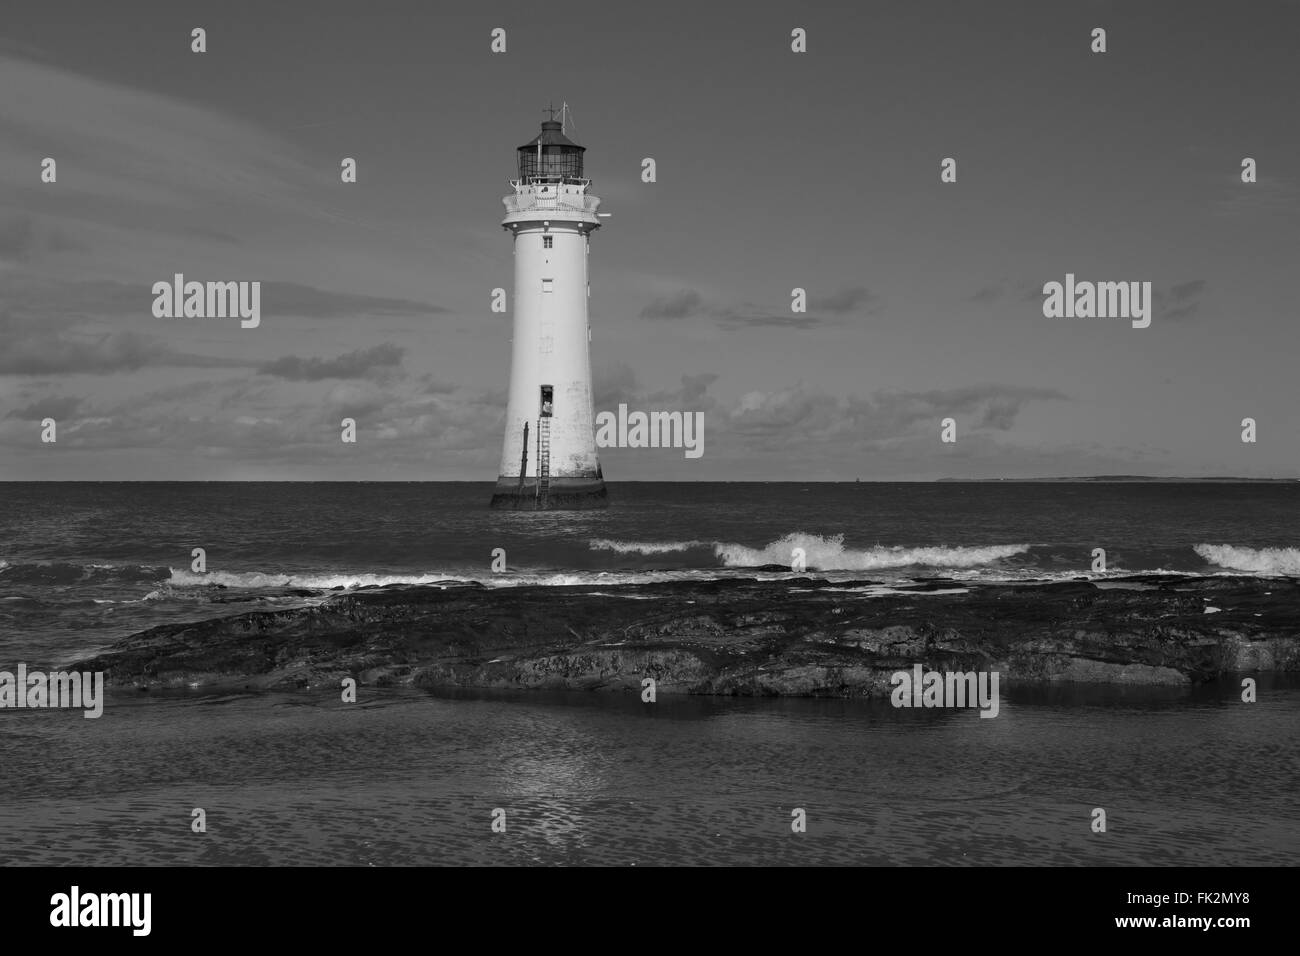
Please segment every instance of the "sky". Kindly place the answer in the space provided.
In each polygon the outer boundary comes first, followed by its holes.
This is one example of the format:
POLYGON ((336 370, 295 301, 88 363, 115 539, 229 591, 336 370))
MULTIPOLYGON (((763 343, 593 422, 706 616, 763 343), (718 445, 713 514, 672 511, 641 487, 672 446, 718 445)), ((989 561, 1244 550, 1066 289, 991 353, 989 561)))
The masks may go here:
POLYGON ((493 480, 501 457, 511 317, 490 311, 493 288, 512 286, 510 239, 499 227, 518 146, 535 136, 547 103, 567 103, 605 219, 589 256, 595 407, 703 412, 704 455, 688 460, 680 449, 601 449, 606 480, 905 480, 1117 474, 1300 477, 1295 275, 1300 239, 1300 136, 1294 107, 1300 3, 1143 2, 599 3, 320 2, 290 10, 262 3, 8 1, 0 38, 0 480, 493 480), (180 272, 189 279, 262 282, 262 323, 255 329, 226 318, 155 318, 151 286, 180 272), (1045 318, 1042 285, 1070 274, 1091 281, 1151 281, 1155 302, 1150 328, 1114 318, 1045 318), (357 183, 340 182, 341 158, 357 159, 357 183), (341 418, 357 419, 357 443, 340 442, 341 418), (191 52, 191 29, 207 30, 207 53, 191 52), (791 312, 793 288, 807 289, 807 313, 791 312), (791 52, 793 28, 807 30, 807 53, 791 52), (1257 161, 1257 182, 1241 182, 1242 158, 1257 161), (956 159, 957 182, 939 181, 944 158, 956 159), (57 160, 57 182, 41 182, 43 158, 57 160), (506 29, 506 53, 491 52, 491 30, 506 29), (57 420, 57 442, 40 442, 45 417, 57 420), (1107 52, 1091 52, 1093 28, 1106 29, 1107 52), (1240 441, 1245 417, 1257 421, 1257 442, 1240 441), (956 420, 957 441, 940 441, 943 418, 956 420), (643 158, 655 159, 656 182, 641 182, 643 158))

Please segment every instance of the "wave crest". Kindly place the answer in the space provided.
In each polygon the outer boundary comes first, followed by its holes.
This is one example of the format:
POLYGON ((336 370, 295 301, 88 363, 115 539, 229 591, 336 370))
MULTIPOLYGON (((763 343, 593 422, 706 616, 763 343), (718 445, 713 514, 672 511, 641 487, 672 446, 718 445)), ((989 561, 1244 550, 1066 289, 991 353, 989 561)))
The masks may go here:
POLYGON ((260 572, 231 572, 213 571, 202 573, 172 568, 168 584, 177 587, 196 587, 218 585, 234 588, 298 588, 310 590, 329 590, 337 588, 355 588, 375 586, 418 585, 448 582, 467 582, 471 580, 442 574, 383 574, 373 573, 309 574, 279 574, 260 572))
POLYGON ((46 562, 10 563, 0 559, 0 577, 6 585, 18 584, 51 585, 135 583, 145 583, 157 581, 164 577, 167 569, 144 565, 87 564, 83 565, 64 562, 46 562))
POLYGON ((1032 546, 1026 544, 996 545, 963 547, 933 546, 926 547, 880 546, 860 550, 844 549, 844 534, 824 536, 797 532, 785 536, 760 549, 720 542, 715 545, 715 553, 726 567, 752 567, 771 564, 791 564, 793 548, 803 548, 807 567, 823 571, 866 571, 914 566, 945 568, 966 568, 983 566, 1023 553, 1032 546))
POLYGON ((651 555, 680 552, 696 548, 709 547, 713 542, 693 540, 688 541, 648 542, 625 541, 610 539, 594 539, 588 542, 591 549, 611 551, 622 554, 632 553, 651 555))
POLYGON ((1224 568, 1261 574, 1300 574, 1300 548, 1254 548, 1229 545, 1198 544, 1192 549, 1206 561, 1224 568))

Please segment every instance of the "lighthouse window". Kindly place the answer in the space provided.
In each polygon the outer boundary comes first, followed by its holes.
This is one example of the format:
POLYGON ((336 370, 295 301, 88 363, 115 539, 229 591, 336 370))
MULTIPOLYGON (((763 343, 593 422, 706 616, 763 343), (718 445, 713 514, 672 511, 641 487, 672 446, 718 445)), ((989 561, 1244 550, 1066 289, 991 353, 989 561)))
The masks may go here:
POLYGON ((553 290, 553 280, 549 278, 542 278, 542 291, 545 293, 551 293, 553 290))
POLYGON ((545 236, 543 239, 543 246, 548 249, 553 247, 553 237, 549 236, 545 236))

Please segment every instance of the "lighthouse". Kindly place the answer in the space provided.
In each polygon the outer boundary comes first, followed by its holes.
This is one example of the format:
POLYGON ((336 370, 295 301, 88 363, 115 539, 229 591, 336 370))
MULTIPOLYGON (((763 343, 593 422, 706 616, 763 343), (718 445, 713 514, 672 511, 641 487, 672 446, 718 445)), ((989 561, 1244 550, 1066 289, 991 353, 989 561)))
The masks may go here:
POLYGON ((589 349, 588 299, 590 292, 587 267, 591 234, 600 226, 599 199, 588 192, 592 182, 584 177, 584 148, 568 138, 552 109, 538 136, 517 149, 518 179, 510 181, 515 193, 502 199, 507 212, 501 226, 512 235, 514 258, 513 330, 510 379, 502 459, 490 507, 511 510, 575 510, 607 507, 606 490, 595 447, 589 349))

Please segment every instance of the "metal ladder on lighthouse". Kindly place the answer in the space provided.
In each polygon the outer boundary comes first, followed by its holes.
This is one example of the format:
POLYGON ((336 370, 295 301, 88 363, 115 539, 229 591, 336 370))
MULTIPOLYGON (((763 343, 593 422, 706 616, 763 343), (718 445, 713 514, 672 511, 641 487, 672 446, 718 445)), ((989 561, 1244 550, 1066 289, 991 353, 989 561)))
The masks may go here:
POLYGON ((542 416, 538 422, 537 446, 538 462, 537 472, 538 476, 536 497, 538 510, 546 508, 549 496, 550 468, 550 428, 551 420, 550 416, 542 416))

